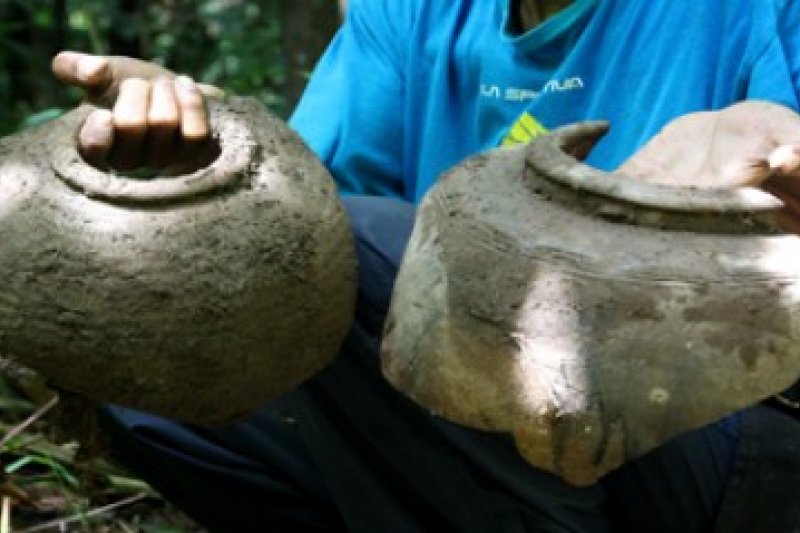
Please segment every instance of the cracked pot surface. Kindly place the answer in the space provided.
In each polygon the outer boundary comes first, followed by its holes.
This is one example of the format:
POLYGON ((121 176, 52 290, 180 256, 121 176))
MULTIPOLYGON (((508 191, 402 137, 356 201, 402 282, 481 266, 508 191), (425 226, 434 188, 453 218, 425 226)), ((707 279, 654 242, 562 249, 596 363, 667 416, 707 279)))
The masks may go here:
POLYGON ((351 321, 355 295, 355 256, 349 226, 329 174, 297 135, 253 99, 235 98, 208 103, 219 154, 209 165, 184 175, 136 179, 98 170, 84 163, 75 147, 76 131, 91 109, 86 105, 47 125, 0 140, 0 332, 0 354, 35 370, 57 387, 85 395, 95 401, 117 403, 196 423, 217 425, 246 415, 265 401, 296 386, 334 358, 351 321))
POLYGON ((650 184, 592 169, 567 154, 583 151, 605 132, 604 125, 587 123, 560 129, 524 147, 496 150, 470 159, 448 172, 424 199, 400 272, 386 325, 382 359, 384 374, 396 387, 439 415, 469 426, 512 433, 523 456, 533 464, 577 484, 586 484, 684 431, 701 426, 790 386, 800 374, 800 278, 796 267, 800 252, 800 239, 776 229, 771 215, 782 203, 759 190, 699 190, 650 184))

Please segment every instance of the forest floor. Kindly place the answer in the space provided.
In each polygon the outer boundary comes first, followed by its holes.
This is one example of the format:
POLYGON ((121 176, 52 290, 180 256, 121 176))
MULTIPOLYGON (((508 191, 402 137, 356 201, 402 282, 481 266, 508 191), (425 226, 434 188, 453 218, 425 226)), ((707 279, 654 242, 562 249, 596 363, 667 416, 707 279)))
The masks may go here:
POLYGON ((53 440, 47 404, 38 407, 0 379, 0 533, 51 532, 109 533, 202 533, 202 529, 157 494, 151 487, 108 459, 80 460, 77 453, 78 446, 76 442, 57 443, 53 440))

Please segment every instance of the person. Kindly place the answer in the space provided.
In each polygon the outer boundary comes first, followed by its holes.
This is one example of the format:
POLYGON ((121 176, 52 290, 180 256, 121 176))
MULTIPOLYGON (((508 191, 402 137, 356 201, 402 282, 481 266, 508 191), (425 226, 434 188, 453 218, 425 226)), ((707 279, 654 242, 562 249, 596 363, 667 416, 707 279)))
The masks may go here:
MULTIPOLYGON (((800 5, 791 0, 494 0, 350 0, 344 24, 319 63, 290 122, 330 170, 342 192, 357 242, 359 289, 354 325, 335 363, 292 392, 275 400, 242 422, 217 429, 197 427, 112 405, 106 415, 121 456, 166 496, 212 531, 494 532, 551 531, 697 532, 796 531, 800 526, 800 508, 792 501, 800 486, 800 425, 790 391, 778 402, 751 407, 708 426, 687 433, 611 473, 595 486, 576 488, 523 462, 507 436, 458 426, 425 411, 393 389, 380 377, 378 358, 381 330, 398 264, 413 223, 414 207, 443 171, 475 152, 524 141, 560 125, 587 119, 609 119, 613 128, 588 155, 588 164, 660 181, 705 186, 761 185, 786 202, 779 221, 790 231, 800 231, 800 5)), ((53 70, 64 82, 85 88, 92 99, 113 104, 90 115, 78 136, 83 155, 97 165, 168 164, 171 154, 191 151, 210 131, 203 98, 213 90, 146 62, 65 52, 54 58, 53 70)))

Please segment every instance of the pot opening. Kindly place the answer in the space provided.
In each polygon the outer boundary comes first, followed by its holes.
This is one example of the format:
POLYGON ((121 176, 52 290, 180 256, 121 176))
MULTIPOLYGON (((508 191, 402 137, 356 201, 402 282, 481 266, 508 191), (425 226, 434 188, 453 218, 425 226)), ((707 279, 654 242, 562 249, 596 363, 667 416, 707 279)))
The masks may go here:
MULTIPOLYGON (((576 195, 579 203, 586 203, 585 196, 590 195, 602 199, 596 201, 607 204, 615 204, 621 213, 633 210, 675 214, 685 217, 715 215, 719 217, 745 218, 760 217, 768 218, 781 209, 783 204, 778 198, 762 190, 749 187, 730 189, 720 189, 671 186, 630 177, 618 172, 607 173, 582 163, 579 159, 586 156, 594 144, 608 129, 607 123, 594 121, 578 123, 561 127, 547 135, 538 138, 527 146, 526 164, 538 175, 576 195)), ((626 219, 613 214, 614 222, 622 222, 626 219)))
POLYGON ((190 145, 176 146, 173 152, 169 154, 169 160, 160 165, 146 164, 136 162, 132 165, 113 160, 109 161, 107 165, 96 165, 81 157, 86 164, 104 172, 110 171, 122 177, 138 180, 149 180, 157 178, 172 177, 194 173, 210 166, 219 158, 222 152, 219 140, 215 136, 201 142, 190 145))
POLYGON ((246 124, 241 120, 217 121, 213 136, 209 140, 192 147, 190 151, 176 147, 171 162, 157 168, 134 164, 126 165, 109 165, 105 168, 100 168, 89 163, 79 152, 75 142, 62 142, 51 152, 51 163, 58 176, 70 186, 96 199, 111 202, 134 203, 159 203, 177 201, 226 189, 236 184, 247 173, 254 159, 257 144, 246 124))

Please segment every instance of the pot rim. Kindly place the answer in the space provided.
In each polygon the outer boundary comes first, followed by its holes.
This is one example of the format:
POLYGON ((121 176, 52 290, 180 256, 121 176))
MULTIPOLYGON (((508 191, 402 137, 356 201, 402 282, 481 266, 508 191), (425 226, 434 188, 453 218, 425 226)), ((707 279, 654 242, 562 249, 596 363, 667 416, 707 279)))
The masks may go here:
POLYGON ((619 172, 605 172, 581 162, 566 151, 571 147, 592 147, 610 129, 607 121, 584 121, 554 129, 548 134, 537 138, 526 147, 526 163, 537 173, 554 182, 567 186, 572 189, 602 196, 617 201, 653 209, 690 213, 758 213, 778 211, 784 207, 783 202, 773 195, 753 187, 744 187, 733 189, 716 189, 692 187, 679 187, 642 181, 619 172))
POLYGON ((256 151, 256 143, 253 133, 237 113, 230 113, 230 106, 223 101, 208 101, 209 118, 212 129, 212 138, 219 144, 219 154, 210 164, 190 173, 171 176, 160 176, 149 179, 138 179, 125 176, 112 170, 103 171, 87 163, 77 150, 77 130, 94 107, 90 105, 81 106, 75 113, 77 120, 66 120, 63 127, 54 129, 54 147, 51 153, 50 163, 57 176, 69 185, 91 197, 113 202, 146 203, 160 203, 185 199, 232 186, 248 173, 256 151))

